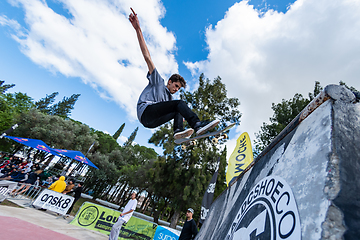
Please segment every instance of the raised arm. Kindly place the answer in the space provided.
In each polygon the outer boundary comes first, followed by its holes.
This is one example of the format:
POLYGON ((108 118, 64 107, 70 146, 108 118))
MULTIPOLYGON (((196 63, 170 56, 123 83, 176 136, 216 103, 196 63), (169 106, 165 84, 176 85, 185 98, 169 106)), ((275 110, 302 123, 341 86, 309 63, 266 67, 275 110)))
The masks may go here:
POLYGON ((146 62, 148 66, 149 73, 151 74, 155 68, 155 67, 154 63, 153 63, 148 49, 146 44, 142 33, 137 15, 132 8, 130 8, 132 12, 129 16, 129 20, 134 28, 137 34, 137 36, 141 50, 141 51, 146 62))

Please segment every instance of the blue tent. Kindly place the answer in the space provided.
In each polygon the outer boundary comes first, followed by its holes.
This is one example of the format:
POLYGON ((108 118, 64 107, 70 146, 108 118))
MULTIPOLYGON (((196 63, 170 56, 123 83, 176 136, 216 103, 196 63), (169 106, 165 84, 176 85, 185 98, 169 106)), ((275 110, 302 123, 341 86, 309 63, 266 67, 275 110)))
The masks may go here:
POLYGON ((78 161, 95 168, 98 169, 89 159, 84 156, 84 154, 79 151, 70 150, 58 149, 51 149, 58 153, 73 159, 78 161))
POLYGON ((42 141, 37 139, 24 138, 20 137, 6 136, 5 137, 13 140, 24 145, 40 150, 54 155, 59 156, 55 151, 42 141))

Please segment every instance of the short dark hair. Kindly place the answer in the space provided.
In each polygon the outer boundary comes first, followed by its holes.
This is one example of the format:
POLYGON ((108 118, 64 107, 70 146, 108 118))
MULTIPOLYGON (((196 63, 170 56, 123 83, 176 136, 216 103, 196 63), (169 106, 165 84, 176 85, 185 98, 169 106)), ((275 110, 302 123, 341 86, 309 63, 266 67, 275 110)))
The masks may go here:
POLYGON ((178 74, 174 74, 168 79, 171 80, 173 82, 180 82, 180 83, 184 89, 186 86, 186 82, 182 76, 178 74))

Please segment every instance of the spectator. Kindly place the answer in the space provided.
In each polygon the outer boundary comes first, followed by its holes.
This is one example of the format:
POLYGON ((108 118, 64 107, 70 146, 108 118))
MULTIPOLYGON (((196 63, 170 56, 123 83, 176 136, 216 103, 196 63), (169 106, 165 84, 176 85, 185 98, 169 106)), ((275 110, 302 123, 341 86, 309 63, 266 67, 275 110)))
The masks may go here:
POLYGON ((56 192, 62 193, 65 189, 66 187, 65 178, 64 176, 60 176, 59 180, 56 181, 47 189, 52 190, 56 192))
POLYGON ((42 182, 42 186, 49 186, 53 183, 53 179, 50 175, 47 179, 42 182))
POLYGON ((198 232, 198 230, 195 222, 193 218, 192 218, 194 211, 191 207, 187 210, 186 217, 186 222, 185 222, 180 235, 179 240, 190 240, 194 239, 198 232))
POLYGON ((11 174, 12 169, 10 165, 6 165, 6 167, 1 170, 0 177, 2 177, 8 175, 10 172, 11 174))
POLYGON ((27 173, 31 171, 33 164, 33 163, 31 160, 27 162, 27 163, 23 168, 25 171, 27 173))
POLYGON ((22 169, 24 169, 28 163, 27 160, 23 159, 25 160, 21 160, 23 161, 21 162, 19 167, 22 169))
POLYGON ((28 190, 32 185, 34 185, 38 178, 38 173, 39 175, 42 171, 43 170, 38 170, 38 171, 30 173, 28 178, 24 183, 19 189, 13 190, 12 194, 15 195, 18 193, 21 194, 28 190), (19 190, 24 189, 21 191, 19 190))
POLYGON ((124 208, 123 212, 120 215, 117 221, 113 226, 110 233, 109 238, 109 240, 117 240, 121 229, 123 224, 127 222, 128 222, 132 215, 134 210, 135 210, 137 205, 136 194, 137 193, 133 192, 130 199, 124 208))
POLYGON ((35 169, 35 171, 38 170, 42 169, 41 168, 39 164, 37 163, 33 166, 35 169))
POLYGON ((78 185, 77 188, 76 188, 69 193, 75 192, 74 193, 74 200, 71 206, 67 212, 67 214, 70 214, 76 202, 80 199, 82 191, 82 187, 83 183, 81 182, 80 182, 76 185, 78 185))
POLYGON ((20 173, 19 173, 11 179, 9 180, 12 181, 18 182, 22 181, 26 181, 28 179, 28 175, 26 173, 24 169, 20 170, 20 173))
POLYGON ((69 193, 73 188, 75 185, 72 180, 69 180, 69 182, 66 187, 64 191, 61 193, 65 194, 69 193))
POLYGON ((9 180, 15 176, 19 173, 18 170, 19 169, 14 168, 13 169, 1 178, 0 179, 1 180, 9 180))
POLYGON ((1 169, 5 168, 9 163, 10 165, 10 160, 4 160, 0 165, 0 169, 1 169))

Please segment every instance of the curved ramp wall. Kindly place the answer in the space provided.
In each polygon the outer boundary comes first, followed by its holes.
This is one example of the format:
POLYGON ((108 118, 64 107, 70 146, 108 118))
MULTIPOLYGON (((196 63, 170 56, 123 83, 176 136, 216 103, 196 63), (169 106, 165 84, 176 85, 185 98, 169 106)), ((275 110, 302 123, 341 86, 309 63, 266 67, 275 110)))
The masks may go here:
POLYGON ((255 159, 254 164, 243 174, 213 202, 207 217, 196 238, 197 240, 246 239, 360 239, 360 183, 359 179, 360 167, 360 104, 356 102, 356 96, 342 86, 330 85, 325 88, 325 93, 330 98, 314 110, 304 119, 293 127, 255 159))

